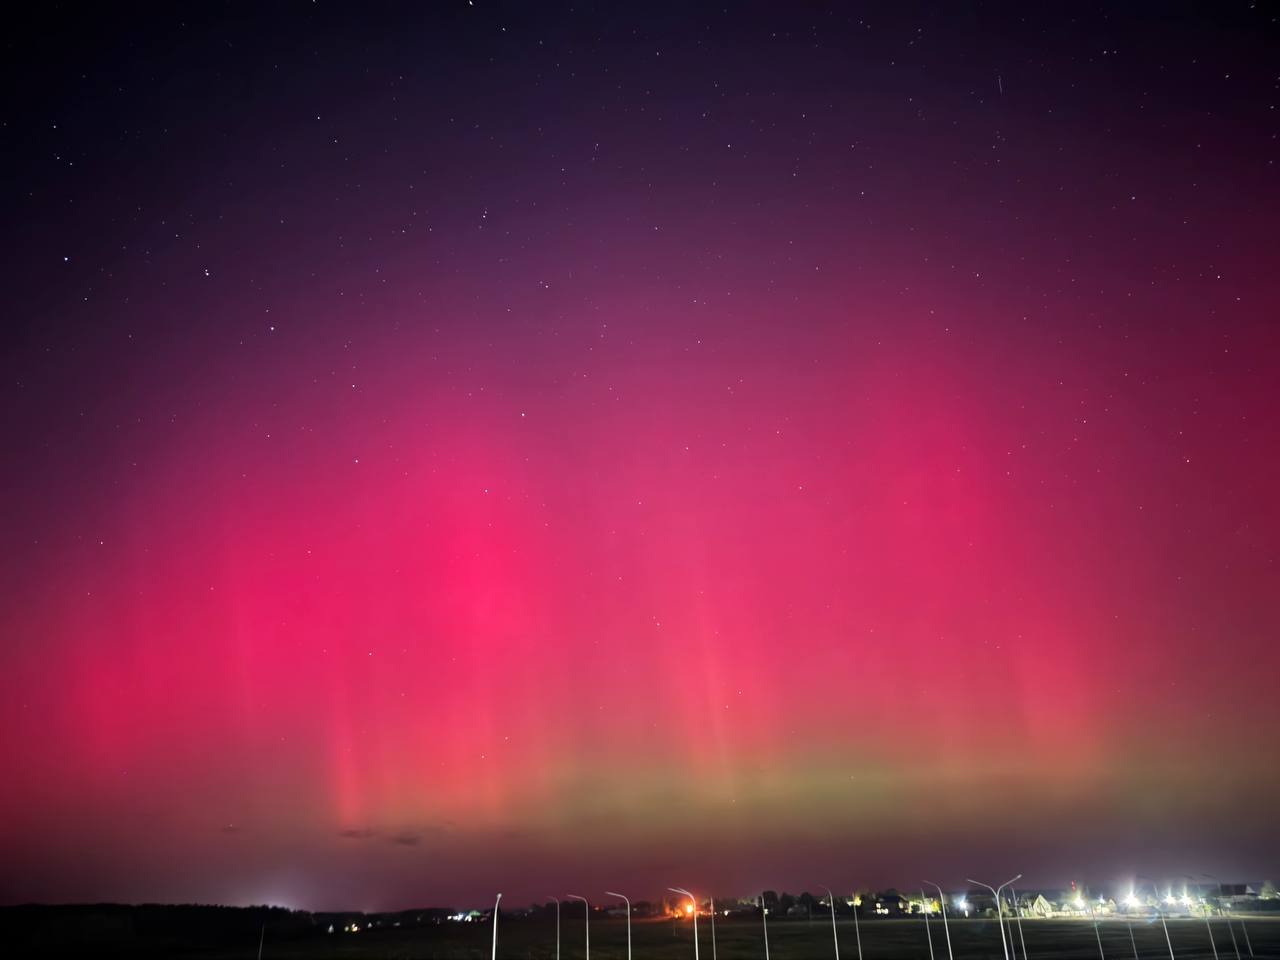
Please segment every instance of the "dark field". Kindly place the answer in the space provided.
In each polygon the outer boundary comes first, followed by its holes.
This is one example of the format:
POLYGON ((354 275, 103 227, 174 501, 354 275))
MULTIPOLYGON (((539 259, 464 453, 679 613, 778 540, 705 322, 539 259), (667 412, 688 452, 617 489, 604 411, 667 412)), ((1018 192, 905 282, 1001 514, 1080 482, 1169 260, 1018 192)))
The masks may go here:
MULTIPOLYGON (((491 925, 452 923, 438 926, 337 933, 289 943, 267 944, 263 958, 375 957, 426 960, 477 960, 490 957, 491 925)), ((1099 959, 1098 943, 1091 923, 1071 920, 1023 920, 1026 948, 1030 957, 1099 959)), ((878 920, 861 923, 864 960, 904 960, 930 957, 923 920, 878 920)), ((824 960, 833 956, 830 922, 778 921, 769 927, 769 960, 824 960)), ((687 960, 694 956, 691 925, 688 921, 646 920, 632 922, 633 956, 641 960, 687 960)), ((498 957, 508 960, 555 960, 554 924, 541 919, 499 920, 498 957)), ((999 929, 994 920, 958 920, 949 925, 956 960, 1003 960, 999 929)), ((759 921, 736 919, 716 922, 716 957, 728 960, 764 959, 764 948, 759 921)), ((1170 920, 1169 931, 1177 959, 1213 958, 1204 921, 1170 920)), ((602 960, 626 958, 624 921, 592 919, 591 956, 602 960)), ((1107 960, 1133 960, 1134 950, 1125 920, 1100 922, 1103 951, 1107 960)), ((1169 956, 1161 925, 1143 920, 1132 925, 1139 960, 1160 960, 1169 956)), ((1246 920, 1255 956, 1280 957, 1280 919, 1246 920)), ((584 960, 582 921, 565 919, 562 929, 561 960, 584 960)), ((838 926, 842 960, 857 960, 857 948, 852 920, 841 920, 838 926)), ((1214 934, 1221 960, 1234 960, 1235 954, 1225 920, 1214 920, 1214 934)), ((712 960, 710 925, 700 918, 698 928, 701 957, 712 960)), ((930 921, 937 960, 948 957, 941 921, 930 921)), ((209 957, 253 957, 256 943, 236 953, 202 953, 209 957)), ((1249 956, 1237 918, 1233 922, 1243 958, 1249 956)))

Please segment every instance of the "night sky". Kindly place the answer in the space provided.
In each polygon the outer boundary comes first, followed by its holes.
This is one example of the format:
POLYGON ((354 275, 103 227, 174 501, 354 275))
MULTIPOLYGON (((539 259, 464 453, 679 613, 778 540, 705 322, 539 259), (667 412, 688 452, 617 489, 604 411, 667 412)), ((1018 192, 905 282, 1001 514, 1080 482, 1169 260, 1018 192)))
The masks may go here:
POLYGON ((0 227, 4 295, 0 635, 0 901, 167 900, 379 909, 618 889, 652 897, 674 884, 728 897, 758 890, 901 885, 1025 874, 1033 887, 1201 872, 1261 880, 1278 864, 1280 303, 1277 25, 1271 5, 991 7, 951 13, 908 5, 561 6, 453 0, 423 7, 323 3, 82 10, 51 5, 6 29, 0 227))

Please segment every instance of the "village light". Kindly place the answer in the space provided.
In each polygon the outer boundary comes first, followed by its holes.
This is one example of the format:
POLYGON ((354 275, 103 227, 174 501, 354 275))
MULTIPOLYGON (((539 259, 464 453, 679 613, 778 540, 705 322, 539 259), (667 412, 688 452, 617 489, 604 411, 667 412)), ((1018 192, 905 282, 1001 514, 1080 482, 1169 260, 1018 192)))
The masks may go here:
POLYGON ((695 952, 695 960, 699 960, 699 947, 697 935, 697 923, 696 900, 692 893, 682 888, 668 888, 670 892, 676 893, 689 898, 690 902, 690 906, 688 912, 692 917, 693 921, 693 933, 695 952))
POLYGON ((576 895, 565 895, 569 899, 581 900, 584 904, 585 928, 585 959, 589 960, 589 922, 590 906, 588 900, 584 897, 576 895))
POLYGON ((607 895, 623 899, 626 905, 627 954, 627 960, 631 960, 631 935, 630 902, 628 897, 619 893, 606 891, 607 895))

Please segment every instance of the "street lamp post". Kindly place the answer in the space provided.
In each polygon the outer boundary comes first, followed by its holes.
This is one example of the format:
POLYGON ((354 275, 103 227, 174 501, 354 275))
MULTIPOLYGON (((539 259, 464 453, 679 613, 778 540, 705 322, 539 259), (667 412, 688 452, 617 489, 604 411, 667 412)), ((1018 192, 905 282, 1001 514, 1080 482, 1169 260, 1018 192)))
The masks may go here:
POLYGON ((561 932, 560 933, 561 922, 560 913, 561 901, 556 896, 550 896, 556 905, 556 952, 555 956, 556 960, 560 960, 561 932))
POLYGON ((588 900, 584 897, 576 895, 570 895, 566 894, 567 899, 581 900, 584 904, 585 930, 585 959, 589 960, 590 953, 589 936, 589 918, 590 906, 588 900))
POLYGON ((1086 886, 1085 893, 1085 899, 1089 906, 1090 916, 1092 920, 1099 949, 1101 960, 1106 960, 1100 935, 1100 931, 1098 922, 1092 899, 1086 886))
POLYGON ((695 960, 699 960, 699 947, 697 935, 697 902, 692 893, 682 888, 667 888, 672 892, 676 893, 689 898, 692 904, 693 933, 695 952, 695 960))
POLYGON ((491 954, 492 960, 496 960, 496 949, 499 906, 502 894, 498 893, 495 903, 495 907, 493 917, 492 946, 492 950, 491 954))
POLYGON ((769 950, 767 924, 767 909, 761 894, 760 901, 764 940, 765 956, 765 960, 769 960, 769 950))
POLYGON ((1166 939, 1167 946, 1170 954, 1170 960, 1176 960, 1168 930, 1166 920, 1163 909, 1160 904, 1160 896, 1158 888, 1155 881, 1150 878, 1144 876, 1140 876, 1135 879, 1144 880, 1151 883, 1155 897, 1155 903, 1157 911, 1161 918, 1162 926, 1166 939))
POLYGON ((858 954, 858 960, 863 960, 863 956, 858 918, 858 910, 861 900, 859 894, 855 891, 851 898, 853 901, 853 912, 855 931, 855 936, 858 954))
POLYGON ((1023 956, 1023 960, 1029 960, 1025 942, 1025 937, 1022 920, 1022 916, 1016 891, 1016 888, 1011 886, 1011 891, 1019 935, 1020 942, 1023 956))
POLYGON ((1004 928, 1001 897, 1003 889, 1022 877, 1021 873, 997 887, 993 887, 989 885, 966 877, 966 882, 988 889, 992 892, 996 903, 1003 950, 1005 960, 1009 960, 1009 949, 1004 928))
POLYGON ((925 902, 925 894, 923 888, 921 890, 921 900, 922 914, 924 918, 925 928, 929 951, 930 960, 935 960, 931 932, 929 928, 929 910, 925 902))
POLYGON ((630 902, 628 897, 619 893, 606 891, 607 895, 623 899, 626 905, 626 921, 627 943, 627 960, 631 960, 632 953, 631 946, 631 935, 630 902))
POLYGON ((711 939, 713 955, 713 960, 716 960, 716 948, 715 925, 715 911, 714 896, 709 898, 710 902, 711 930, 711 939))
MULTIPOLYGON (((1224 914, 1232 941, 1234 950, 1236 956, 1236 960, 1241 960, 1237 939, 1235 935, 1229 911, 1225 911, 1224 914)), ((1207 878, 1215 880, 1219 886, 1219 905, 1221 908, 1221 882, 1219 878, 1211 874, 1202 874, 1207 878)))
POLYGON ((945 896, 941 887, 937 884, 931 881, 922 881, 927 885, 934 887, 938 890, 941 909, 948 952, 948 960, 954 960, 950 938, 945 902, 945 896))
POLYGON ((1214 960, 1219 960, 1210 920, 1208 908, 1203 896, 1202 884, 1196 878, 1189 875, 1184 875, 1184 878, 1197 885, 1197 895, 1201 901, 1206 927, 1210 940, 1214 960))
POLYGON ((834 905, 834 895, 830 888, 822 885, 819 887, 827 892, 830 908, 832 926, 835 960, 839 960, 839 951, 836 919, 834 905))

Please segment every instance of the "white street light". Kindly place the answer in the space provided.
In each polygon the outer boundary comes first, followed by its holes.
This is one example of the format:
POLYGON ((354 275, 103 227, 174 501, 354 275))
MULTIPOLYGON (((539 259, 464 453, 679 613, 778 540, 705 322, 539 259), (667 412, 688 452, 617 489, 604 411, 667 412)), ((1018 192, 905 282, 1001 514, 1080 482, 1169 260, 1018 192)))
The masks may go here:
POLYGON ((1099 949, 1101 960, 1106 960, 1100 935, 1100 931, 1092 900, 1086 887, 1085 894, 1085 900, 1089 906, 1090 915, 1092 920, 1099 949))
POLYGON ((930 960, 935 960, 931 932, 929 928, 929 911, 925 903, 925 894, 923 888, 921 889, 922 913, 924 920, 929 951, 930 960))
POLYGON ((931 881, 922 881, 927 885, 935 887, 938 891, 948 952, 948 960, 954 960, 949 933, 949 929, 946 910, 945 897, 941 886, 931 881))
POLYGON ((863 960, 863 956, 858 918, 858 909, 861 899, 858 893, 854 892, 852 896, 853 904, 853 912, 855 931, 855 936, 858 953, 858 960, 863 960))
POLYGON ((589 960, 589 920, 590 906, 588 900, 584 897, 576 895, 565 895, 569 899, 581 900, 584 904, 585 928, 585 959, 589 960))
POLYGON ((560 930, 560 913, 561 901, 556 896, 550 896, 556 905, 556 960, 560 960, 561 933, 560 930))
POLYGON ((695 960, 699 960, 699 948, 697 934, 697 901, 693 894, 682 888, 667 888, 672 892, 688 897, 692 904, 693 933, 695 952, 695 960))
MULTIPOLYGON (((1236 960, 1241 960, 1238 944, 1231 921, 1230 910, 1224 912, 1227 923, 1228 929, 1232 939, 1236 960)), ((1219 905, 1221 908, 1221 880, 1214 875, 1206 873, 1202 875, 1207 878, 1215 880, 1219 886, 1219 905)), ((1249 944, 1250 956, 1253 957, 1251 944, 1249 944)), ((1242 919, 1241 924, 1243 930, 1244 924, 1242 919)), ((1247 929, 1245 935, 1247 940, 1247 929)))
POLYGON ((1196 878, 1189 875, 1184 875, 1184 878, 1196 884, 1197 888, 1197 895, 1201 901, 1204 912, 1204 917, 1212 949, 1214 960, 1219 960, 1219 958, 1215 943, 1207 905, 1204 901, 1202 885, 1196 878))
POLYGON ((839 960, 839 950, 835 911, 834 906, 834 895, 829 887, 819 885, 827 892, 830 907, 832 926, 834 951, 835 953, 835 960, 839 960))
POLYGON ((997 887, 993 887, 978 881, 966 878, 966 882, 988 889, 992 892, 997 906, 998 920, 1001 934, 1003 951, 1006 960, 1010 960, 1008 943, 1006 938, 1003 920, 1001 893, 1003 889, 1022 877, 1021 873, 997 887))
POLYGON ((713 960, 716 960, 715 914, 716 916, 714 897, 709 898, 710 903, 711 929, 711 939, 713 955, 713 960))
POLYGON ((1170 955, 1170 960, 1176 960, 1168 930, 1166 920, 1163 909, 1160 904, 1160 896, 1158 888, 1155 881, 1150 878, 1143 876, 1139 876, 1135 879, 1151 882, 1155 896, 1155 903, 1157 911, 1161 919, 1162 925, 1170 955))
POLYGON ((607 895, 623 899, 626 905, 627 954, 627 960, 631 960, 632 951, 631 950, 631 934, 630 905, 629 898, 622 894, 614 892, 606 891, 607 895))
POLYGON ((769 960, 769 952, 767 926, 767 908, 761 894, 760 901, 764 938, 765 956, 765 960, 769 960))
POLYGON ((1023 958, 1023 960, 1029 960, 1026 947, 1022 919, 1021 911, 1015 887, 1010 886, 1017 923, 1023 958))
POLYGON ((497 936, 498 916, 499 912, 498 908, 502 895, 501 893, 498 893, 495 903, 495 907, 493 917, 492 950, 491 956, 492 960, 496 960, 496 946, 497 936))

